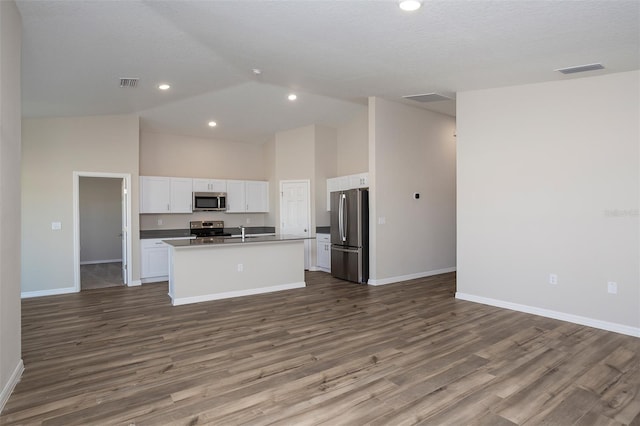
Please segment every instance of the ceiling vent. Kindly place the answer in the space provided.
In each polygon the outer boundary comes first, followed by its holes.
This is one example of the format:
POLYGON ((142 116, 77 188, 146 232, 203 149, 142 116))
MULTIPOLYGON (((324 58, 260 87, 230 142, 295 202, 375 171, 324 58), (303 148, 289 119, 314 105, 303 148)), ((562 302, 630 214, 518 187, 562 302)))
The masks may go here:
POLYGON ((121 78, 120 81, 120 86, 121 88, 125 88, 129 87, 130 88, 134 88, 137 86, 139 78, 121 78))
POLYGON ((423 94, 403 96, 404 99, 406 99, 424 103, 440 101, 448 100, 452 100, 452 98, 436 93, 426 93, 428 94, 423 94))
POLYGON ((554 70, 560 72, 564 74, 570 74, 583 72, 604 69, 603 65, 599 63, 593 63, 595 64, 590 64, 571 67, 564 68, 554 70))

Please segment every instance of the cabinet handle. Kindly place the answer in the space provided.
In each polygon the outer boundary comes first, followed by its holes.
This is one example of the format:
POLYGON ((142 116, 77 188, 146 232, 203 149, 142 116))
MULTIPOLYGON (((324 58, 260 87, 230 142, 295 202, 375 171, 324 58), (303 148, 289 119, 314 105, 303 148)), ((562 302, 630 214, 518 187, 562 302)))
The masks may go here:
POLYGON ((167 211, 170 211, 170 204, 167 204, 167 211))

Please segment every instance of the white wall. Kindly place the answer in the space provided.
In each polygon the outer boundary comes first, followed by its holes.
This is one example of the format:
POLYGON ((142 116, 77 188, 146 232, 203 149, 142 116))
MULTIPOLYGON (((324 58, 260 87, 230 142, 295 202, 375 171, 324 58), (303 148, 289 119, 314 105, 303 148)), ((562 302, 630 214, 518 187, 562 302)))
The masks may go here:
MULTIPOLYGON (((315 164, 315 126, 312 125, 280 132, 275 135, 275 167, 276 187, 279 192, 279 183, 283 180, 310 180, 311 225, 312 235, 315 230, 315 195, 316 191, 314 186, 315 164)), ((274 210, 277 218, 280 219, 279 208, 279 199, 278 197, 274 210)), ((281 227, 278 219, 276 227, 277 230, 281 227)))
MULTIPOLYGON (((140 133, 140 175, 241 180, 270 180, 263 146, 252 144, 196 138, 187 136, 145 132, 140 133)), ((191 220, 223 220, 227 227, 244 225, 249 226, 274 226, 274 222, 269 221, 270 215, 262 214, 226 214, 222 212, 201 212, 192 214, 140 214, 140 227, 145 230, 154 229, 187 229, 191 220), (163 224, 158 224, 159 219, 163 224)), ((270 184, 270 194, 278 192, 270 184)), ((270 199, 270 210, 274 209, 270 199)))
POLYGON ((0 238, 0 413, 22 373, 21 345, 20 263, 20 193, 21 107, 20 86, 21 18, 14 1, 0 1, 0 130, 0 238))
POLYGON ((640 325, 639 201, 640 185, 639 161, 640 73, 636 71, 563 81, 458 93, 457 100, 458 180, 458 291, 462 298, 486 298, 489 304, 516 304, 518 309, 532 308, 550 316, 559 314, 568 319, 597 326, 638 333, 640 325), (607 281, 618 282, 618 295, 607 294, 607 281), (550 273, 558 274, 558 285, 548 283, 550 273))
POLYGON ((122 239, 120 235, 122 231, 122 202, 121 191, 122 179, 114 178, 80 177, 79 182, 79 219, 80 241, 80 263, 93 263, 103 261, 122 260, 122 239))
POLYGON ((369 160, 368 109, 363 108, 362 111, 355 115, 353 119, 337 129, 337 152, 336 175, 329 177, 344 176, 369 171, 369 160))
POLYGON ((456 207, 455 198, 455 121, 452 117, 378 98, 369 98, 369 158, 370 190, 370 228, 371 284, 382 284, 456 270, 455 228, 456 207), (413 198, 414 192, 421 193, 418 201, 413 198), (385 224, 378 224, 379 218, 384 218, 385 224))
POLYGON ((337 171, 337 134, 336 129, 320 126, 315 126, 315 178, 315 220, 316 226, 330 226, 330 215, 327 209, 327 199, 326 195, 327 187, 326 183, 328 178, 336 177, 337 171))
POLYGON ((131 225, 132 245, 133 281, 140 280, 139 257, 138 185, 139 121, 137 116, 133 115, 23 119, 22 139, 22 292, 49 292, 73 288, 74 283, 73 254, 73 172, 130 173, 132 180, 132 221, 131 225), (62 229, 57 231, 50 229, 53 221, 62 223, 62 229))

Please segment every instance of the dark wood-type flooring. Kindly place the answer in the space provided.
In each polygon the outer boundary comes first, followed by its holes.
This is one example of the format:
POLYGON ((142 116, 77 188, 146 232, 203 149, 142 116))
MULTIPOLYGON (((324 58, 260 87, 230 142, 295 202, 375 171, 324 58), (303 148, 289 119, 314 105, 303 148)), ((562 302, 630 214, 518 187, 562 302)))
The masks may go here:
POLYGON ((378 287, 363 286, 337 280, 321 272, 307 273, 308 288, 176 307, 171 307, 166 283, 85 291, 74 294, 23 300, 23 358, 26 371, 0 417, 1 424, 92 425, 269 425, 412 425, 609 425, 640 424, 640 339, 586 327, 455 299, 455 273, 378 287))

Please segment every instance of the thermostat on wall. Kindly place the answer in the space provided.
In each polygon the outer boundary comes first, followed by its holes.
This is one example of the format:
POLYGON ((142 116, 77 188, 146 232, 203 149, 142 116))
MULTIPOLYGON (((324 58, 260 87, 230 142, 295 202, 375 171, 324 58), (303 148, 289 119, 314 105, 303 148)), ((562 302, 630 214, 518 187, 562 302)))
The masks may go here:
POLYGON ((420 198, 420 193, 416 193, 418 192, 414 193, 413 194, 413 198, 417 200, 418 199, 420 198))

